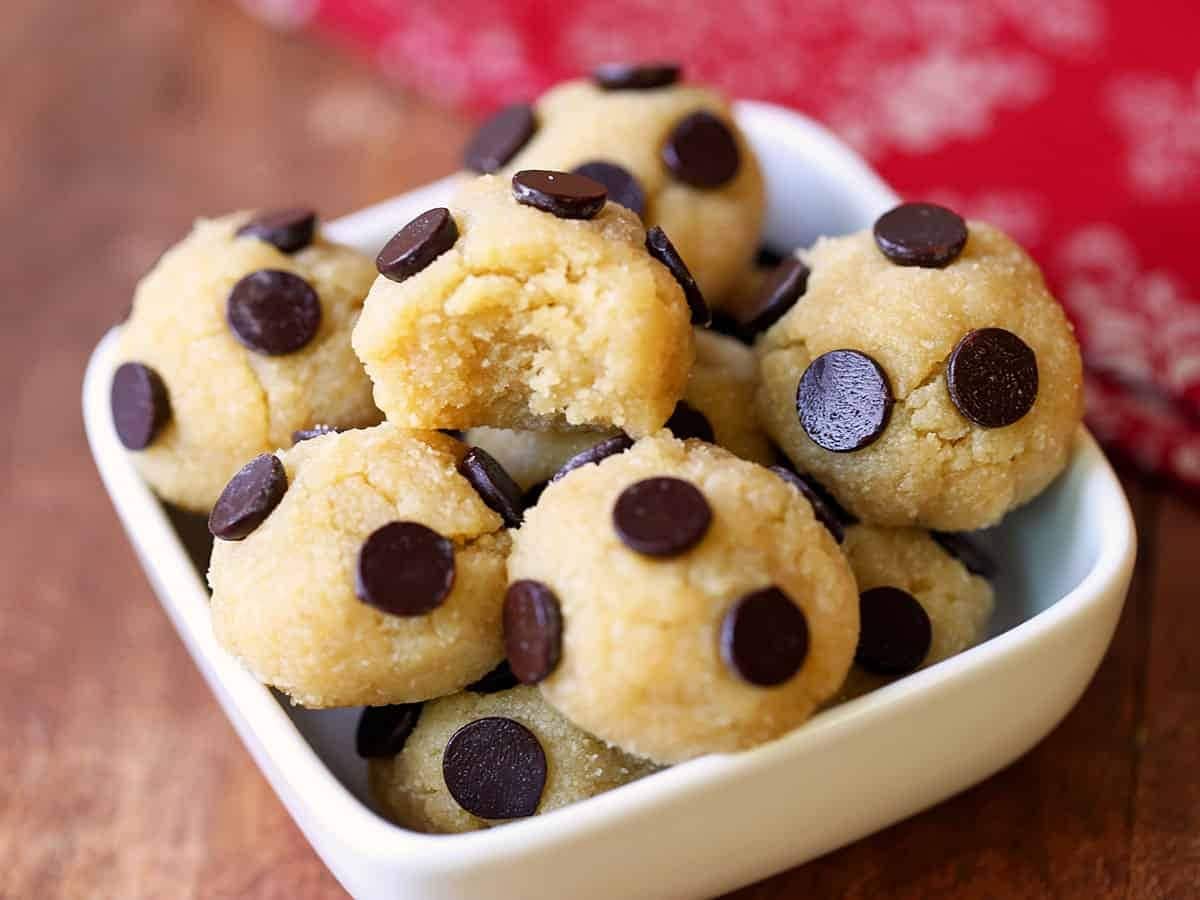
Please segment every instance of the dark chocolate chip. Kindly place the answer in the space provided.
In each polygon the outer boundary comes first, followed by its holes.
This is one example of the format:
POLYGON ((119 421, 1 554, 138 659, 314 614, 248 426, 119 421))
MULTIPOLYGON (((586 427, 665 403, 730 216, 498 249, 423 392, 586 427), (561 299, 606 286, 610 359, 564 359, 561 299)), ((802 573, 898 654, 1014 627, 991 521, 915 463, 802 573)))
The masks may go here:
POLYGON ((356 594, 362 601, 387 613, 399 616, 414 616, 426 614, 441 605, 450 592, 455 580, 454 548, 450 541, 424 525, 407 521, 396 521, 383 526, 368 536, 360 549, 357 563, 356 594))
POLYGON ((532 136, 537 128, 534 108, 527 104, 513 104, 498 111, 480 126, 465 149, 463 159, 465 167, 479 173, 485 174, 497 172, 514 157, 532 136))
POLYGON ((290 272, 266 269, 253 272, 240 279, 231 290, 227 303, 227 320, 236 338, 250 350, 267 355, 286 355, 301 349, 316 336, 321 320, 321 306, 317 293, 306 280, 290 272))
POLYGON ((786 259, 788 256, 764 244, 759 246, 755 258, 755 265, 764 268, 774 268, 786 259))
POLYGON ((209 531, 215 537, 228 541, 241 541, 261 525, 284 497, 288 486, 286 471, 278 457, 273 454, 263 454, 256 457, 240 469, 226 485, 210 512, 209 531))
POLYGON ((426 211, 408 223, 388 241, 377 256, 376 265, 380 274, 392 281, 401 282, 423 270, 442 254, 454 247, 459 235, 456 224, 448 209, 441 207, 426 211))
POLYGON ((697 283, 680 255, 661 227, 655 225, 647 231, 646 246, 650 255, 666 267, 680 286, 691 312, 691 320, 693 324, 706 325, 711 322, 711 311, 697 283))
POLYGON ((773 586, 746 594, 730 607, 723 619, 720 634, 720 650, 726 665, 744 680, 752 684, 767 687, 781 684, 795 675, 801 668, 807 656, 809 641, 807 621, 803 611, 779 588, 773 586))
POLYGON ((783 466, 770 466, 770 470, 794 487, 810 502, 816 519, 823 524, 838 544, 842 543, 845 536, 845 530, 842 521, 821 495, 814 488, 810 478, 799 474, 783 466))
POLYGON ((596 84, 606 90, 645 90, 668 86, 677 82, 681 73, 681 66, 675 63, 661 62, 636 64, 632 63, 613 62, 600 65, 593 70, 592 77, 596 84))
POLYGON ((714 310, 708 327, 712 331, 732 338, 747 346, 753 346, 756 334, 743 326, 726 311, 714 310))
POLYGON ((683 118, 674 128, 663 145, 661 153, 663 161, 676 178, 689 185, 703 189, 719 188, 736 176, 740 165, 740 153, 737 142, 729 128, 721 119, 707 111, 697 111, 683 118))
POLYGON ((311 428, 294 431, 292 435, 293 445, 308 440, 328 434, 337 433, 341 430, 333 426, 320 424, 311 428))
POLYGON ((876 361, 867 355, 855 350, 842 349, 828 352, 813 360, 799 381, 796 400, 799 421, 807 435, 820 447, 835 452, 856 451, 874 442, 886 429, 894 402, 890 384, 886 374, 876 361))
POLYGON ((592 178, 576 173, 545 170, 521 170, 514 175, 511 182, 514 196, 519 203, 550 213, 558 218, 578 220, 594 218, 603 208, 607 199, 607 191, 604 185, 592 178))
POLYGON ((860 636, 854 660, 864 669, 875 674, 892 676, 906 674, 917 669, 928 654, 932 638, 932 629, 928 615, 919 602, 910 593, 895 587, 876 587, 860 594, 860 636))
POLYGON ((402 751, 407 740, 417 725, 422 709, 422 703, 408 703, 383 706, 364 707, 356 731, 356 751, 359 756, 366 759, 393 757, 402 751))
POLYGON ((450 794, 463 809, 479 818, 497 820, 531 816, 536 812, 545 786, 547 771, 546 755, 536 736, 522 724, 505 717, 488 717, 473 721, 461 727, 448 741, 442 759, 443 779, 450 794))
POLYGON ((809 273, 808 267, 797 258, 789 258, 778 265, 766 278, 756 293, 739 304, 735 311, 735 318, 748 330, 755 333, 765 331, 791 309, 805 292, 809 273))
POLYGON ((143 450, 151 444, 172 416, 167 388, 161 377, 153 368, 137 362, 126 362, 119 366, 114 374, 110 390, 110 405, 115 428, 122 444, 129 450, 143 450))
POLYGON ((588 465, 598 463, 609 457, 623 452, 633 446, 633 441, 626 433, 623 432, 605 439, 569 458, 550 479, 551 483, 559 480, 575 469, 588 465))
POLYGON ((962 338, 951 353, 946 369, 946 382, 952 402, 964 416, 982 427, 999 428, 1014 424, 1031 410, 1037 398, 1039 383, 1038 365, 1035 353, 1020 337, 1002 328, 990 327, 971 331, 962 338))
POLYGON ((618 535, 625 544, 636 552, 655 557, 670 557, 686 552, 703 538, 711 523, 712 511, 703 494, 691 483, 675 477, 653 477, 636 482, 621 493, 613 508, 613 524, 618 535))
POLYGON ((645 194, 638 180, 631 172, 619 165, 604 161, 591 161, 576 167, 572 172, 594 180, 606 188, 609 200, 629 209, 640 217, 645 213, 645 194))
POLYGON ((531 486, 522 496, 522 502, 524 509, 528 510, 536 506, 542 494, 551 481, 543 481, 531 486))
POLYGON ((306 208, 290 208, 260 213, 236 231, 237 236, 247 236, 256 238, 271 244, 283 253, 290 254, 309 246, 313 240, 317 216, 314 210, 306 208))
POLYGON ((558 601, 552 590, 543 583, 532 580, 521 580, 509 585, 503 607, 503 623, 506 654, 514 674, 522 683, 533 684, 541 681, 550 675, 558 664, 561 652, 562 618, 558 601))
POLYGON ((665 426, 677 439, 682 440, 692 438, 711 443, 715 440, 714 431, 708 419, 704 414, 681 399, 677 404, 665 426))
POLYGON ((944 207, 927 203, 904 203, 879 216, 874 226, 874 235, 877 246, 890 261, 902 266, 917 266, 927 268, 943 268, 955 260, 965 247, 968 236, 967 225, 959 215, 944 207))
POLYGON ((516 687, 520 683, 514 674, 507 660, 503 660, 493 669, 475 682, 467 686, 465 690, 481 694, 493 694, 516 687))
POLYGON ((487 506, 501 516, 506 526, 513 528, 520 526, 523 516, 522 491, 497 460, 481 448, 472 447, 458 465, 457 470, 473 487, 487 506))
POLYGON ((930 535, 945 551, 957 558, 970 573, 990 579, 996 575, 997 570, 995 562, 985 548, 970 533, 931 531, 930 535))

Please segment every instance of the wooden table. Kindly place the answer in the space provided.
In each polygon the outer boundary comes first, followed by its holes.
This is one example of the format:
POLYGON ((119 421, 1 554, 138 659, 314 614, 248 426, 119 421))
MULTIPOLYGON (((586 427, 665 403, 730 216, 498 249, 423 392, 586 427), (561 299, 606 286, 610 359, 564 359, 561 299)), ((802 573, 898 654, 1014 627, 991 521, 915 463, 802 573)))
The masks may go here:
MULTIPOLYGON (((225 721, 149 590, 102 490, 85 446, 77 399, 86 354, 103 331, 124 314, 134 281, 198 214, 304 200, 333 216, 442 174, 452 167, 469 123, 388 89, 365 66, 304 38, 270 33, 225 2, 133 0, 117 3, 7 0, 0 40, 0 198, 4 436, 0 560, 7 579, 1 607, 0 897, 337 897, 341 891, 295 828, 225 721)), ((1127 477, 1144 546, 1134 586, 1112 650, 1084 699, 1058 730, 1026 758, 972 791, 849 848, 733 895, 744 900, 800 896, 1189 897, 1200 894, 1200 655, 1194 649, 1200 630, 1200 507, 1166 488, 1127 477)))

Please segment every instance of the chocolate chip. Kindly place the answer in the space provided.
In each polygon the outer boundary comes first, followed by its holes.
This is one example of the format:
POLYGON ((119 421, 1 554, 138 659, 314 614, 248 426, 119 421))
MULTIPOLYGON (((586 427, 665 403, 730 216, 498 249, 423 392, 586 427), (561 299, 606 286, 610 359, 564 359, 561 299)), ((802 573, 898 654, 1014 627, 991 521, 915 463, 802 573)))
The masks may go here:
POLYGON ((366 759, 393 757, 402 751, 407 740, 417 725, 422 709, 422 703, 408 703, 383 706, 364 707, 356 731, 356 751, 359 756, 366 759))
POLYGON ((521 170, 512 177, 512 188, 515 199, 520 203, 550 213, 559 218, 576 220, 594 218, 603 208, 607 199, 607 190, 603 184, 587 176, 575 173, 544 170, 521 170))
POLYGON ((647 231, 646 240, 646 247, 651 256, 667 268, 680 286, 691 312, 691 320, 693 324, 706 325, 711 321, 711 311, 693 276, 676 249, 660 226, 654 226, 647 231))
POLYGON ((860 594, 860 635, 855 658, 858 665, 870 672, 881 675, 902 675, 916 670, 928 654, 932 638, 932 629, 928 615, 919 602, 910 593, 895 587, 876 587, 860 594))
POLYGON ((357 564, 356 593, 362 601, 387 613, 399 616, 416 616, 426 614, 439 607, 449 594, 455 579, 454 548, 450 541, 422 524, 406 521, 396 521, 383 526, 372 533, 360 548, 357 564))
POLYGON ((681 399, 677 404, 665 426, 677 439, 682 440, 692 438, 711 443, 715 440, 713 428, 705 415, 681 399))
POLYGON ((995 563, 984 547, 970 533, 931 531, 930 536, 947 552, 958 559, 970 573, 989 579, 993 578, 997 571, 995 563))
POLYGON ((263 454, 256 457, 240 469, 227 484, 211 510, 208 522, 210 533, 215 537, 228 541, 241 541, 262 524, 283 498, 288 488, 286 471, 278 457, 273 454, 263 454))
POLYGON ((609 200, 629 209, 640 217, 644 214, 645 204, 645 194, 636 177, 626 169, 619 165, 604 161, 591 161, 578 166, 572 171, 576 174, 585 176, 601 184, 606 188, 609 200))
POLYGON ((376 267, 380 274, 392 281, 401 282, 423 270, 442 254, 454 247, 459 235, 457 226, 448 209, 440 207, 426 211, 408 223, 389 240, 376 257, 376 267))
POLYGON ((971 331, 960 340, 950 355, 946 370, 946 382, 952 402, 964 416, 982 427, 997 428, 1008 426, 1018 421, 1032 409, 1037 397, 1039 382, 1036 354, 1020 337, 1004 329, 990 327, 971 331))
POLYGON ((522 724, 505 717, 488 717, 473 721, 461 727, 448 741, 442 759, 443 779, 450 794, 463 809, 479 818, 497 820, 531 816, 536 812, 545 786, 547 771, 546 755, 536 736, 522 724))
POLYGON ((661 153, 663 161, 676 178, 689 185, 703 189, 711 189, 720 187, 735 177, 740 165, 740 152, 736 141, 728 126, 718 117, 707 111, 697 111, 683 118, 674 128, 663 145, 661 153))
POLYGON ((309 246, 313 240, 317 215, 314 210, 307 208, 290 208, 260 213, 236 231, 237 236, 247 236, 256 238, 271 244, 283 253, 290 254, 309 246))
POLYGON ((680 65, 667 62, 645 63, 640 64, 615 62, 603 64, 595 68, 592 73, 593 79, 598 86, 606 90, 641 90, 652 89, 671 85, 677 82, 681 73, 680 65))
POLYGON ((755 265, 762 268, 774 268, 785 260, 788 256, 764 244, 759 246, 756 252, 755 261, 755 265))
POLYGON ((879 216, 874 226, 874 235, 877 246, 890 261, 902 266, 917 266, 927 268, 943 268, 955 260, 965 247, 968 236, 967 225, 959 215, 944 207, 927 203, 904 203, 879 216))
POLYGON ((465 149, 463 161, 466 168, 482 174, 495 173, 514 157, 532 136, 536 129, 536 120, 533 107, 527 104, 514 104, 500 110, 484 122, 478 129, 465 149))
POLYGON ((503 609, 503 623, 506 654, 514 674, 522 683, 533 684, 541 681, 550 675, 558 664, 561 651, 562 619, 558 599, 548 586, 533 580, 519 580, 510 585, 506 593, 503 609))
POLYGON ((250 350, 268 355, 286 355, 301 349, 315 337, 321 321, 321 306, 317 293, 306 280, 290 272, 264 269, 250 273, 237 282, 230 292, 227 303, 227 320, 236 338, 250 350))
POLYGON ((327 425, 320 424, 311 428, 298 430, 293 432, 292 437, 293 445, 308 440, 328 434, 337 433, 341 430, 336 427, 327 425))
POLYGON ((464 690, 482 694, 493 694, 516 687, 520 683, 514 674, 507 660, 503 660, 493 669, 475 682, 467 686, 464 690))
POLYGON ((506 526, 513 528, 521 526, 523 515, 522 491, 497 460, 480 447, 472 447, 458 465, 457 470, 473 487, 487 506, 501 516, 506 526))
POLYGON ((683 554, 703 538, 711 523, 712 511, 703 494, 689 482, 673 477, 653 477, 636 482, 621 493, 613 509, 613 523, 619 537, 632 550, 649 556, 668 557, 683 554))
POLYGON ((728 667, 748 683, 766 687, 781 684, 795 675, 802 666, 807 656, 809 641, 807 621, 803 611, 779 588, 773 586, 746 594, 730 607, 723 619, 720 634, 720 646, 722 657, 728 667))
POLYGON ((798 490, 811 504, 815 517, 831 534, 837 543, 842 543, 845 536, 845 530, 842 522, 837 514, 826 502, 824 498, 814 487, 811 478, 797 473, 783 466, 778 465, 769 467, 771 471, 798 490))
POLYGON ((886 374, 874 359, 858 351, 843 349, 828 352, 813 360, 799 381, 796 402, 800 423, 807 434, 819 447, 835 452, 856 451, 874 442, 886 429, 894 402, 890 384, 886 374))
POLYGON ((765 331, 791 309, 805 292, 809 275, 809 268, 798 259, 793 257, 782 262, 768 275, 756 293, 741 302, 735 310, 735 317, 743 327, 754 333, 765 331))
POLYGON ((164 382, 157 372, 148 366, 137 362, 125 362, 114 373, 110 391, 110 405, 115 428, 122 444, 129 450, 143 450, 151 444, 171 417, 169 396, 164 382))
POLYGON ((603 440, 569 458, 550 479, 551 483, 559 480, 575 469, 588 465, 598 463, 609 457, 623 452, 633 446, 633 441, 626 433, 622 432, 616 435, 603 440))

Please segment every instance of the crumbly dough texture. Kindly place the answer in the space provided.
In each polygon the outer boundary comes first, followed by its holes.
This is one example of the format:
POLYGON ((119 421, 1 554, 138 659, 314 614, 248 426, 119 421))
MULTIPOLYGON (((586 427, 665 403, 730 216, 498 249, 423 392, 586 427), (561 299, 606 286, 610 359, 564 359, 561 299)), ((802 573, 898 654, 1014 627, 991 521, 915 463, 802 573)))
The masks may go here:
POLYGON ((457 243, 422 271, 399 284, 380 276, 372 287, 353 335, 353 345, 373 381, 376 401, 392 423, 406 427, 467 428, 480 425, 537 430, 570 426, 619 427, 636 436, 654 431, 665 422, 683 391, 693 355, 689 310, 673 275, 645 251, 645 233, 636 215, 611 202, 592 220, 566 220, 515 202, 508 179, 488 175, 462 184, 451 208, 460 234, 457 243))
POLYGON ((710 303, 718 308, 756 252, 765 210, 764 186, 757 160, 732 118, 728 103, 714 91, 687 84, 651 90, 602 90, 586 79, 561 84, 543 95, 537 105, 538 131, 501 173, 509 176, 520 169, 537 168, 568 170, 587 162, 601 160, 621 165, 636 177, 646 195, 646 226, 661 225, 679 252, 710 303), (675 178, 660 158, 661 148, 677 122, 686 116, 704 109, 723 120, 738 141, 741 161, 737 175, 717 189, 697 189, 675 178))
POLYGON ((464 692, 428 703, 422 709, 418 723, 399 754, 389 759, 374 759, 369 762, 369 778, 373 797, 390 819, 407 828, 430 833, 457 833, 487 828, 503 822, 478 818, 458 805, 446 787, 442 769, 443 752, 448 741, 459 728, 478 719, 493 716, 511 718, 528 728, 539 740, 547 759, 547 780, 536 815, 597 795, 654 771, 655 766, 601 742, 575 726, 542 699, 535 688, 520 686, 507 691, 488 695, 464 692))
MULTIPOLYGON (((848 528, 842 548, 849 561, 861 592, 884 586, 897 587, 911 594, 927 612, 932 628, 932 641, 923 668, 958 654, 983 640, 994 606, 994 590, 987 579, 970 573, 963 564, 922 530, 910 528, 889 528, 857 524, 848 528)), ((837 697, 839 701, 859 696, 893 680, 864 670, 855 664, 837 697)))
POLYGON ((757 363, 752 350, 733 338, 702 329, 695 329, 696 358, 684 396, 685 401, 705 415, 713 429, 716 443, 744 459, 768 465, 774 462, 775 452, 769 438, 759 423, 754 402, 758 381, 757 363))
POLYGON ((702 441, 677 441, 663 431, 624 453, 578 470, 549 486, 515 537, 508 578, 541 580, 558 596, 563 620, 562 658, 554 672, 539 685, 544 697, 580 727, 636 755, 664 763, 754 746, 795 728, 840 687, 852 660, 858 637, 858 594, 847 561, 802 496, 772 472, 702 441), (807 614, 809 652, 799 672, 783 684, 764 689, 743 681, 726 666, 719 652, 719 627, 728 608, 746 593, 775 584, 807 614), (685 478, 702 491, 714 514, 705 538, 683 555, 667 559, 646 557, 625 547, 612 526, 612 508, 618 496, 630 484, 656 475, 685 478))
POLYGON ((409 432, 386 423, 373 428, 319 436, 278 453, 288 476, 287 493, 265 521, 242 542, 215 541, 210 570, 213 627, 219 641, 262 681, 288 694, 297 704, 312 707, 389 704, 425 700, 457 691, 489 671, 504 657, 501 618, 509 537, 498 517, 455 468, 465 449, 460 442, 435 432, 409 432), (454 543, 456 575, 452 591, 440 606, 426 616, 391 616, 361 602, 355 595, 356 557, 365 538, 378 528, 394 520, 415 521, 431 528, 454 543))
POLYGON ((163 256, 137 287, 131 316, 122 329, 117 360, 145 363, 163 378, 170 396, 171 418, 150 447, 133 455, 142 476, 161 497, 188 510, 207 513, 231 476, 253 456, 290 445, 292 432, 321 423, 345 428, 374 425, 381 417, 372 400, 370 383, 350 347, 350 334, 376 271, 370 260, 354 250, 317 239, 308 247, 288 256, 262 240, 234 235, 252 214, 240 213, 218 219, 197 221, 191 234, 163 256), (321 299, 321 323, 315 338, 298 352, 270 357, 251 351, 238 342, 225 319, 229 291, 240 278, 259 269, 280 269, 306 278, 321 299))
POLYGON ((960 257, 943 270, 901 266, 889 262, 875 245, 870 230, 843 237, 821 239, 801 257, 812 269, 805 297, 758 341, 761 381, 758 397, 759 417, 775 441, 800 469, 815 475, 853 514, 867 522, 898 526, 913 525, 951 531, 972 530, 996 523, 1005 513, 1035 497, 1066 465, 1083 409, 1081 358, 1069 321, 1047 289, 1039 268, 1017 244, 994 227, 971 221, 968 242, 960 257), (811 361, 824 352, 852 347, 873 357, 888 375, 896 401, 888 426, 877 441, 853 453, 832 453, 815 445, 801 427, 796 410, 797 383, 811 361), (969 330, 991 326, 1011 330, 1036 352, 1040 387, 1033 408, 1014 425, 993 429, 975 426, 959 412, 949 397, 944 370, 952 349, 969 330))
POLYGON ((616 430, 530 431, 480 427, 467 430, 463 438, 467 444, 479 447, 494 457, 524 491, 548 480, 573 456, 615 434, 616 430))

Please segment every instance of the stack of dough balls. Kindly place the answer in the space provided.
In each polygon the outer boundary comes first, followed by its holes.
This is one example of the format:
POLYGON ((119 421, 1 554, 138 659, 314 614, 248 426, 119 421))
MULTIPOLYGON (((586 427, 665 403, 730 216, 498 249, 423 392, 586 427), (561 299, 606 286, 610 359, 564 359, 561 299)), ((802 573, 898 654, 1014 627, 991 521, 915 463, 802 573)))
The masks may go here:
POLYGON ((743 751, 786 735, 819 711, 957 654, 984 638, 994 604, 994 566, 974 535, 1041 492, 1066 465, 1082 409, 1080 359, 1069 324, 1028 256, 1000 231, 927 204, 906 204, 881 216, 872 231, 825 239, 768 267, 756 256, 765 205, 758 165, 723 98, 681 81, 677 65, 610 65, 487 120, 466 149, 467 169, 452 201, 406 223, 373 260, 324 240, 309 210, 243 213, 201 223, 142 280, 121 338, 111 400, 117 434, 161 499, 209 518, 213 633, 260 680, 306 708, 364 707, 354 739, 381 812, 420 832, 465 832, 551 811, 700 755, 743 751))

